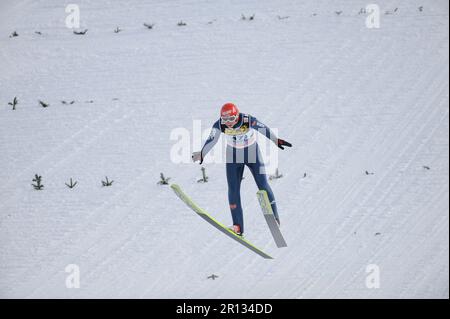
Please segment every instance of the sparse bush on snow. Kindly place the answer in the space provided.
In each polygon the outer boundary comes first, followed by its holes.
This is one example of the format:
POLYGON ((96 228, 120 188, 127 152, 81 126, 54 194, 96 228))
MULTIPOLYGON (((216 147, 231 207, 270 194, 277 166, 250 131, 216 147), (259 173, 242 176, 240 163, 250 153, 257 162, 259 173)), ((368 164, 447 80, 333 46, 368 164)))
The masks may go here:
POLYGON ((105 187, 111 186, 114 181, 113 180, 109 181, 107 176, 105 177, 106 181, 102 181, 102 186, 105 187))
POLYGON ((202 173, 202 178, 196 181, 199 183, 204 183, 208 182, 208 176, 206 176, 206 170, 203 166, 201 169, 202 173))
POLYGON ((14 97, 13 101, 8 103, 8 105, 12 106, 12 110, 15 110, 16 108, 17 103, 18 105, 18 101, 17 97, 14 97))
POLYGON ((72 189, 73 188, 77 185, 77 181, 76 180, 74 184, 72 178, 70 178, 70 183, 68 184, 69 183, 65 183, 66 186, 72 189))
POLYGON ((31 184, 34 188, 36 190, 42 190, 44 186, 42 183, 42 176, 40 176, 37 174, 35 174, 35 178, 31 181, 35 182, 35 184, 31 184))
POLYGON ((160 173, 160 181, 156 184, 161 185, 168 185, 169 183, 170 177, 168 177, 166 178, 163 173, 160 173))

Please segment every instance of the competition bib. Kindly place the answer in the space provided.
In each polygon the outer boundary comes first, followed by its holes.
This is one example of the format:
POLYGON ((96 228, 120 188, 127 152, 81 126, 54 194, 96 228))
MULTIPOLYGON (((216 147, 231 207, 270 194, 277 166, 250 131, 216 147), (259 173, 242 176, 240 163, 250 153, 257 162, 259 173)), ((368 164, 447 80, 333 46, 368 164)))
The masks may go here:
POLYGON ((238 128, 232 129, 234 128, 225 128, 224 133, 226 137, 227 144, 232 147, 237 148, 244 148, 255 143, 256 137, 253 129, 249 128, 248 124, 243 124, 238 128))

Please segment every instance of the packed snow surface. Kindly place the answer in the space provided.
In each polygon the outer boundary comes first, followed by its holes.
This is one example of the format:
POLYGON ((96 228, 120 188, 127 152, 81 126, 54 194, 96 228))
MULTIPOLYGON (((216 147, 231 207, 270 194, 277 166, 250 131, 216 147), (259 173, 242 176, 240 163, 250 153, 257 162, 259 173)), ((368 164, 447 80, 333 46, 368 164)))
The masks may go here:
MULTIPOLYGON (((0 298, 449 298, 449 5, 447 0, 378 0, 379 28, 372 28, 366 1, 223 0, 161 1, 76 0, 81 15, 78 31, 89 30, 81 36, 66 26, 66 2, 55 0, 0 1, 0 298), (231 225, 224 163, 205 163, 208 183, 196 183, 202 174, 199 164, 175 162, 173 154, 177 131, 186 131, 192 140, 199 122, 203 133, 218 119, 221 104, 233 101, 243 112, 251 113, 294 146, 278 153, 278 168, 283 177, 270 181, 276 197, 287 247, 277 250, 258 205, 255 184, 247 169, 242 184, 242 197, 246 226, 246 238, 275 258, 267 261, 212 228, 178 199, 168 185, 157 185, 161 172, 190 195, 196 203, 225 225, 231 225), (38 191, 31 185, 35 174, 42 176, 43 189, 38 191), (80 288, 68 288, 74 277, 79 269, 80 288), (106 177, 114 183, 109 187, 101 186, 106 177), (78 183, 73 189, 67 188, 71 178, 78 183), (18 100, 15 110, 7 103, 18 100), (155 24, 151 30, 142 24, 155 24)), ((191 144, 185 152, 199 151, 200 145, 191 144)))

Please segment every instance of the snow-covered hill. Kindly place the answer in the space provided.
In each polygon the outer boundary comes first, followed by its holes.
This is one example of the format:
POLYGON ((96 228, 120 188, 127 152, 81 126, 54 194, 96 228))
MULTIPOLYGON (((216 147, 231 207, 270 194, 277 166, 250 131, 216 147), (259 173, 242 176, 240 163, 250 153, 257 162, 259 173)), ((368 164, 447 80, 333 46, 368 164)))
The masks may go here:
POLYGON ((81 16, 81 30, 88 29, 86 35, 76 35, 65 26, 67 2, 55 0, 24 0, 0 2, 0 296, 4 298, 98 298, 102 297, 175 298, 449 298, 449 87, 448 4, 447 0, 377 1, 380 9, 380 28, 366 28, 365 1, 296 1, 290 0, 206 1, 140 1, 76 0, 81 16), (225 224, 231 224, 224 164, 205 164, 209 183, 195 183, 202 176, 198 164, 178 164, 171 161, 172 135, 175 128, 186 128, 192 135, 195 121, 201 121, 202 130, 207 130, 218 117, 220 105, 231 101, 275 130, 295 146, 278 154, 279 169, 284 177, 271 182, 278 204, 288 248, 276 249, 255 197, 256 187, 247 170, 242 188, 247 238, 276 258, 267 261, 222 235, 187 208, 167 186, 157 185, 161 171, 182 187, 196 202, 225 224), (66 266, 72 264, 79 266, 81 280, 79 289, 66 288, 66 266), (369 288, 366 284, 374 268, 379 270, 379 288, 369 288), (30 185, 35 174, 41 175, 44 189, 38 192, 30 185), (105 176, 114 181, 111 187, 101 187, 105 176), (71 178, 78 182, 74 189, 64 186, 71 178), (16 96, 19 102, 14 111, 8 103, 16 96), (241 20, 241 15, 255 15, 254 20, 241 20), (144 28, 143 23, 155 23, 153 29, 144 28), (206 278, 212 274, 220 276, 215 280, 206 278), (44 109, 39 100, 50 105, 44 109))

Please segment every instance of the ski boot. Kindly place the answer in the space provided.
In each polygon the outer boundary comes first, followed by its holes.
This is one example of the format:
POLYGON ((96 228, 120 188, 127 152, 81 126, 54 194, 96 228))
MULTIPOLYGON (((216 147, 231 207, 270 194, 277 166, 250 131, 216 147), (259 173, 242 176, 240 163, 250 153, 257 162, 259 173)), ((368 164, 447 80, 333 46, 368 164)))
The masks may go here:
POLYGON ((242 231, 241 233, 241 229, 240 225, 234 225, 230 227, 229 226, 229 230, 236 234, 237 235, 242 237, 243 235, 242 231))

